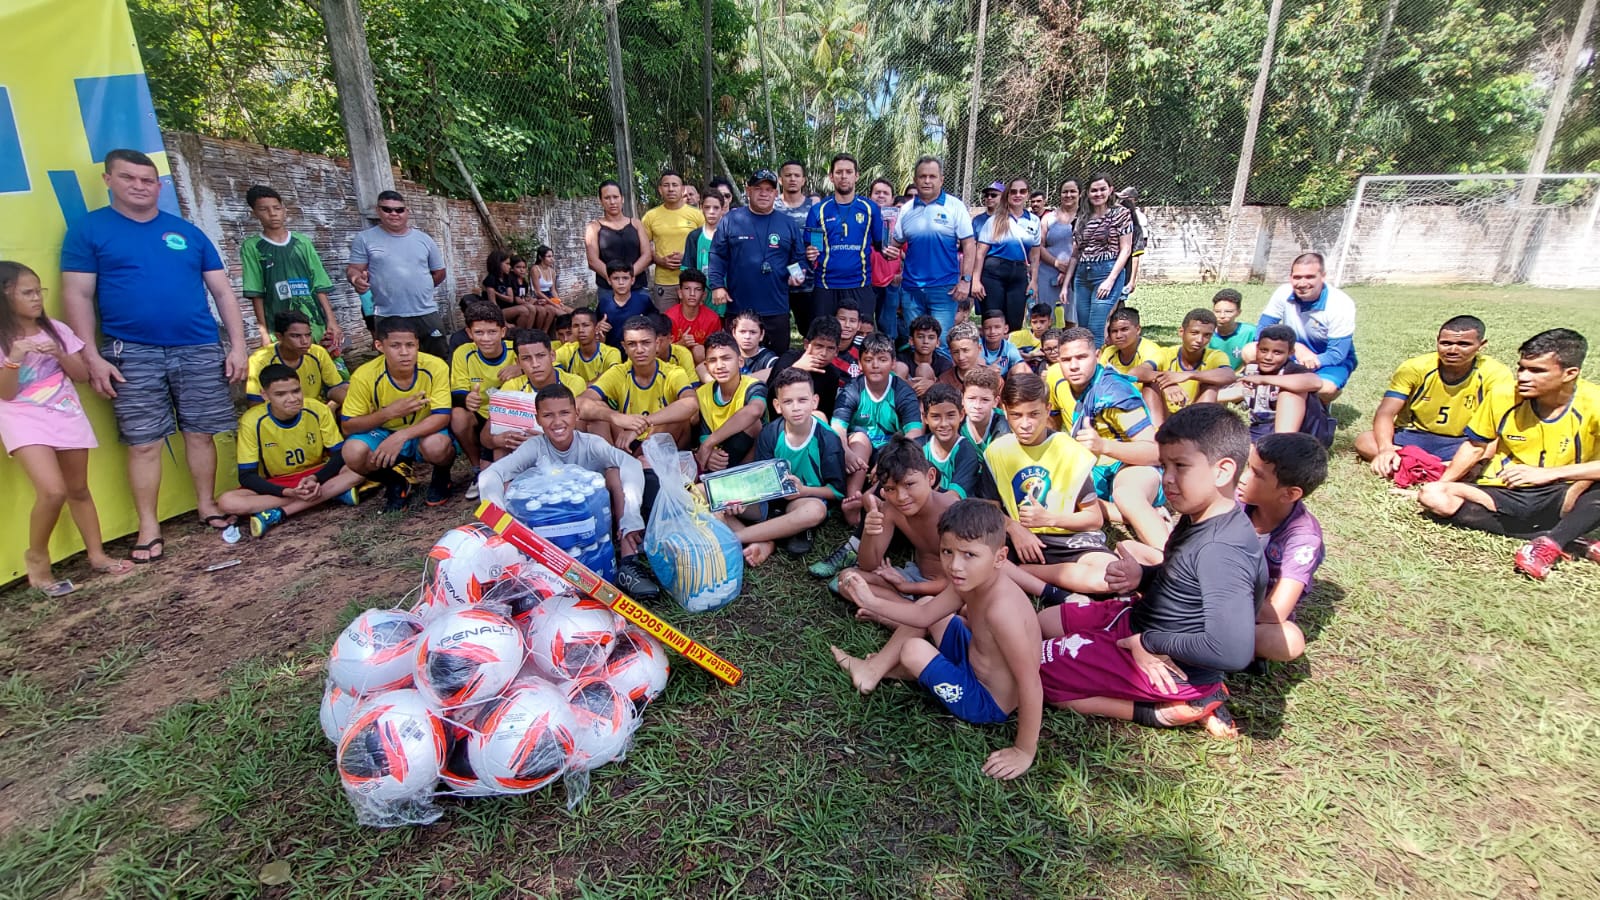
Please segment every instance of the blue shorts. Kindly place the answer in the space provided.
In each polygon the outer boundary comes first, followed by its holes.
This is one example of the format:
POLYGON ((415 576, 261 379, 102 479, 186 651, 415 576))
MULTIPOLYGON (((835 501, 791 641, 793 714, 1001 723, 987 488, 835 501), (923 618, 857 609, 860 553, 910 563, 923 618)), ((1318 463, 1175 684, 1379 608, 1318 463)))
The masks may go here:
MULTIPOLYGON (((377 428, 366 432, 349 436, 348 440, 360 442, 367 447, 369 451, 375 451, 381 443, 393 434, 392 430, 377 428)), ((421 462, 421 458, 418 446, 419 439, 413 438, 406 441, 395 461, 421 462)))
POLYGON ((1341 390, 1345 387, 1354 369, 1354 365, 1344 364, 1345 365, 1325 366, 1317 369, 1314 374, 1323 380, 1330 382, 1337 388, 1341 390))
MULTIPOLYGON (((1121 461, 1094 466, 1091 472, 1095 493, 1098 498, 1107 502, 1112 502, 1112 492, 1115 476, 1127 464, 1121 461)), ((1163 489, 1158 479, 1158 493, 1152 504, 1157 508, 1165 506, 1167 501, 1163 489)))
POLYGON ((1447 463, 1451 461, 1456 451, 1466 440, 1465 436, 1449 437, 1418 430, 1402 429, 1394 432, 1393 443, 1399 447, 1411 446, 1421 449, 1447 463))
POLYGON ((964 721, 975 724, 999 724, 1010 720, 1011 714, 1001 709, 985 686, 979 681, 968 660, 968 649, 972 634, 959 616, 953 616, 947 624, 939 648, 939 655, 930 661, 917 678, 919 683, 937 697, 951 714, 964 721))

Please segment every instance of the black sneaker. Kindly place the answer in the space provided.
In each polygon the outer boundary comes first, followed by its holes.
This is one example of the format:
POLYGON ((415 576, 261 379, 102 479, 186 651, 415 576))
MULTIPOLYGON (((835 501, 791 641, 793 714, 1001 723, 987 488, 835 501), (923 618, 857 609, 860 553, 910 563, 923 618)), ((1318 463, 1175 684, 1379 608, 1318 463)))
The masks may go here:
POLYGON ((807 529, 802 532, 786 539, 783 544, 783 549, 789 554, 796 557, 803 557, 813 550, 813 539, 811 529, 807 529))
POLYGON ((425 497, 425 504, 429 507, 437 507, 442 505, 447 502, 451 492, 449 486, 440 487, 430 484, 425 497))
POLYGON ((647 562, 643 558, 642 553, 623 558, 618 564, 617 587, 632 598, 642 602, 652 602, 660 598, 661 589, 654 579, 647 562))
POLYGON ((402 511, 408 506, 411 486, 409 482, 402 481, 401 483, 389 485, 386 489, 386 498, 384 512, 397 512, 402 511))
POLYGON ((857 549, 852 546, 852 541, 848 539, 826 558, 811 565, 808 570, 812 576, 825 579, 834 578, 843 570, 854 565, 857 560, 857 549))

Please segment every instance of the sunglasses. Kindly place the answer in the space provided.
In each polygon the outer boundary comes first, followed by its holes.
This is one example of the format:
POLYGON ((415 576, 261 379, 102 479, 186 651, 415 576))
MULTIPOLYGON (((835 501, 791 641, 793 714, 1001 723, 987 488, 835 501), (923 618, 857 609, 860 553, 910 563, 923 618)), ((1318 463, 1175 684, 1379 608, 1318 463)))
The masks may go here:
POLYGON ((407 210, 405 206, 379 206, 379 210, 384 213, 397 214, 403 213, 407 210))

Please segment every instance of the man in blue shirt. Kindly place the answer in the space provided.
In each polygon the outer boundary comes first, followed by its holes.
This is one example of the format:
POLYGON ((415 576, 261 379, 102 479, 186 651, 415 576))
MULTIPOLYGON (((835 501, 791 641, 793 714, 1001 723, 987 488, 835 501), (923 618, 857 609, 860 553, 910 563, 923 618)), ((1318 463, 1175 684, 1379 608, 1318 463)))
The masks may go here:
MULTIPOLYGON (((1339 396, 1358 364, 1353 339, 1356 323, 1355 302, 1339 288, 1326 284, 1324 259, 1320 253, 1308 252, 1300 254, 1292 263, 1289 283, 1279 287, 1268 301, 1257 324, 1257 334, 1269 327, 1281 323, 1294 330, 1297 340, 1293 355, 1295 361, 1318 375, 1322 383, 1317 396, 1327 405, 1339 396)), ((1252 343, 1243 348, 1241 356, 1246 363, 1255 362, 1256 345, 1252 343)))
POLYGON ((789 269, 802 270, 803 246, 802 230, 785 214, 776 210, 777 176, 765 168, 752 175, 747 185, 747 206, 735 208, 726 215, 719 226, 708 257, 707 281, 715 304, 726 304, 730 315, 749 309, 760 317, 765 334, 765 346, 780 355, 790 348, 789 289, 803 283, 803 274, 795 275, 789 269))
POLYGON ((840 299, 848 298, 869 315, 876 307, 876 296, 871 281, 871 251, 883 243, 883 216, 877 204, 856 194, 858 167, 854 156, 841 152, 830 162, 830 178, 835 193, 812 207, 806 222, 807 258, 815 271, 812 312, 814 316, 834 316, 840 299))
POLYGON ((129 482, 139 522, 137 541, 130 555, 136 564, 160 559, 163 549, 157 506, 166 437, 181 430, 200 517, 219 530, 235 524, 216 503, 214 434, 232 431, 237 425, 228 385, 244 380, 248 367, 242 315, 219 253, 210 239, 193 224, 159 209, 160 178, 152 159, 136 150, 116 149, 106 154, 104 180, 112 197, 110 205, 84 215, 69 226, 61 251, 62 286, 68 325, 87 342, 83 350, 94 390, 112 401, 121 441, 128 445, 129 482), (207 298, 208 289, 227 333, 228 343, 224 349, 207 298), (103 334, 103 344, 92 340, 97 329, 103 334))
POLYGON ((947 335, 955 319, 958 306, 969 298, 975 254, 972 220, 964 203, 943 192, 942 162, 934 157, 924 157, 916 164, 914 180, 916 193, 902 208, 893 226, 890 246, 883 252, 887 259, 894 250, 902 256, 902 307, 908 320, 927 313, 939 321, 943 334, 947 335))

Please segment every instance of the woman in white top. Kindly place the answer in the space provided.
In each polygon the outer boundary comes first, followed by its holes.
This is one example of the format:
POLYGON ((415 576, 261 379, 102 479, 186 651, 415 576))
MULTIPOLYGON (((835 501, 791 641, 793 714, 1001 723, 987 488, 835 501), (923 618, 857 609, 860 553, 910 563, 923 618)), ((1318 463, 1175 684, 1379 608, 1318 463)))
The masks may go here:
POLYGON ((568 314, 573 310, 564 304, 555 291, 555 281, 557 274, 553 251, 550 247, 542 245, 536 248, 534 255, 534 264, 531 271, 530 288, 535 302, 553 307, 554 316, 568 314))

